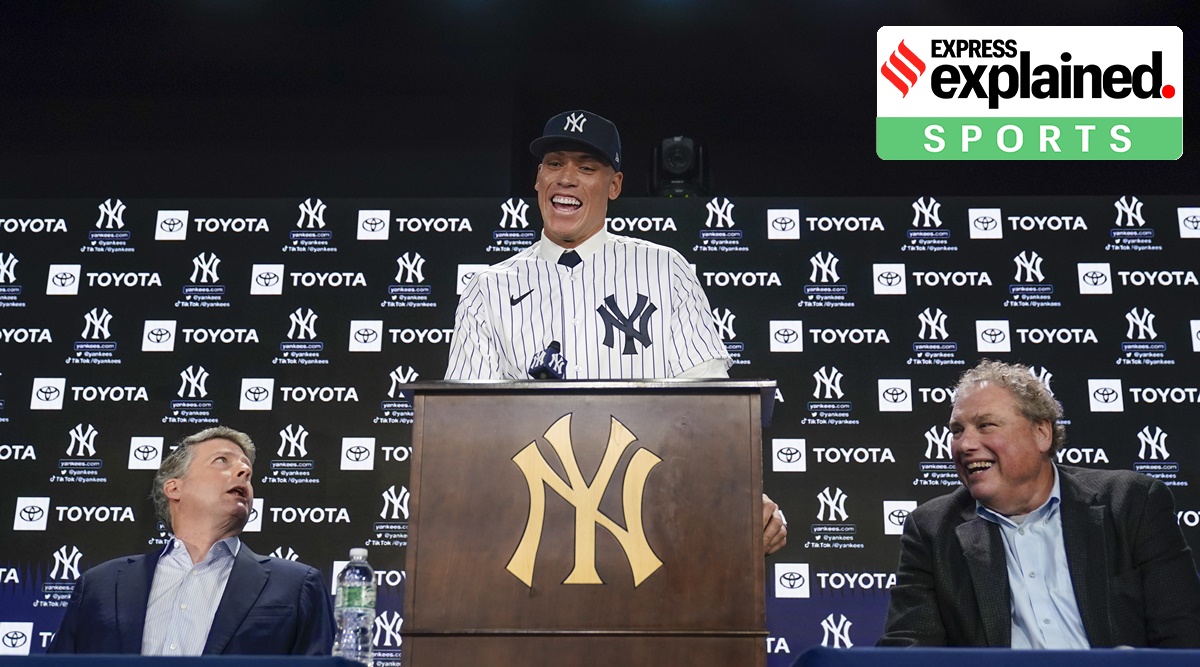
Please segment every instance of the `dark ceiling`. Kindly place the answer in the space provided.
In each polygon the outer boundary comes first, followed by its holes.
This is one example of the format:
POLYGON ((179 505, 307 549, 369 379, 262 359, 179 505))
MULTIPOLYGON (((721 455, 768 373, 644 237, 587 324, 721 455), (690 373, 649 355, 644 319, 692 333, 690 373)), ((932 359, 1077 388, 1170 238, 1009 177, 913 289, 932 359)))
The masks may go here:
MULTIPOLYGON (((567 108, 586 107, 616 120, 630 150, 648 157, 651 145, 662 136, 686 133, 708 143, 717 185, 735 194, 890 194, 931 187, 964 194, 976 191, 1080 193, 1138 187, 1174 192, 1194 191, 1200 148, 1185 132, 1185 157, 1177 163, 991 165, 883 163, 874 155, 874 33, 881 25, 1094 24, 1181 25, 1184 29, 1188 84, 1197 79, 1197 3, 1151 2, 800 1, 632 0, 621 2, 547 2, 494 0, 275 2, 248 0, 141 1, 137 2, 32 2, 0 9, 0 61, 3 65, 2 135, 10 158, 0 168, 0 194, 7 196, 91 196, 114 188, 140 195, 295 195, 323 182, 337 194, 360 196, 485 196, 527 193, 533 161, 521 149, 547 116, 567 108)), ((627 182, 645 182, 644 161, 627 169, 627 182)), ((1184 96, 1188 128, 1196 115, 1196 95, 1184 96)))

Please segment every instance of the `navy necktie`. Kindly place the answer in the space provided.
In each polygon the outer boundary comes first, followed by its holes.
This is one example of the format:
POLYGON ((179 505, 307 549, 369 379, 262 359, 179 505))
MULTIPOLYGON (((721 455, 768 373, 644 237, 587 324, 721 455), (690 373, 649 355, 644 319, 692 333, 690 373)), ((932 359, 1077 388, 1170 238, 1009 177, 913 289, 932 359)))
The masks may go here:
POLYGON ((565 250, 558 260, 558 264, 565 266, 569 268, 573 268, 580 263, 582 260, 578 253, 572 250, 565 250))

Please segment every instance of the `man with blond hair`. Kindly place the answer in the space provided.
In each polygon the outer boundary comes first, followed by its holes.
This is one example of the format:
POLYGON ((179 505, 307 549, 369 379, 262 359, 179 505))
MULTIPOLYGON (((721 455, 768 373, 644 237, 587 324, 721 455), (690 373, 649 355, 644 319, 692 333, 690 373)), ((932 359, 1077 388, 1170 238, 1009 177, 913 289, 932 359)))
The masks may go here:
POLYGON ((151 496, 161 519, 173 536, 165 548, 145 555, 117 558, 89 570, 78 579, 64 618, 48 652, 55 653, 132 653, 180 656, 208 654, 329 654, 332 644, 333 618, 329 595, 320 572, 304 564, 255 554, 239 538, 253 507, 252 467, 255 455, 254 444, 248 435, 227 427, 213 427, 185 438, 164 460, 155 478, 151 496))

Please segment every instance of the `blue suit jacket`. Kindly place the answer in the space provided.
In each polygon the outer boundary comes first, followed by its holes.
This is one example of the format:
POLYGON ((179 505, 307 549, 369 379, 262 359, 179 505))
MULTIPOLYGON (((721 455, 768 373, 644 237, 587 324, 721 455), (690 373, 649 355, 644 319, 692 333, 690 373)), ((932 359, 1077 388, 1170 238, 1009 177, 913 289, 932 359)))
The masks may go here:
MULTIPOLYGON (((202 653, 207 654, 290 654, 329 655, 332 646, 333 616, 330 597, 319 570, 300 563, 254 554, 243 542, 236 558, 202 653)), ((48 653, 73 653, 139 654, 141 649, 148 598, 160 552, 114 559, 88 570, 78 580, 64 617, 48 653)))

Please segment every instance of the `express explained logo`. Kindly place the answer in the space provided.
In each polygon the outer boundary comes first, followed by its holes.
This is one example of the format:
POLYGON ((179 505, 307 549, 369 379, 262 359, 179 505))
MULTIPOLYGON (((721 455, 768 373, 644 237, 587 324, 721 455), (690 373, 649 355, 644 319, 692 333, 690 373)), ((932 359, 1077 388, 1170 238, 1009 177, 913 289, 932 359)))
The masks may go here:
POLYGON ((883 77, 887 80, 901 92, 902 97, 906 96, 926 69, 925 63, 901 40, 896 49, 881 67, 880 71, 883 77))
POLYGON ((885 26, 877 32, 877 152, 882 159, 1004 160, 1019 159, 1177 159, 1182 153, 1182 120, 1183 42, 1180 28, 1168 26, 885 26))

